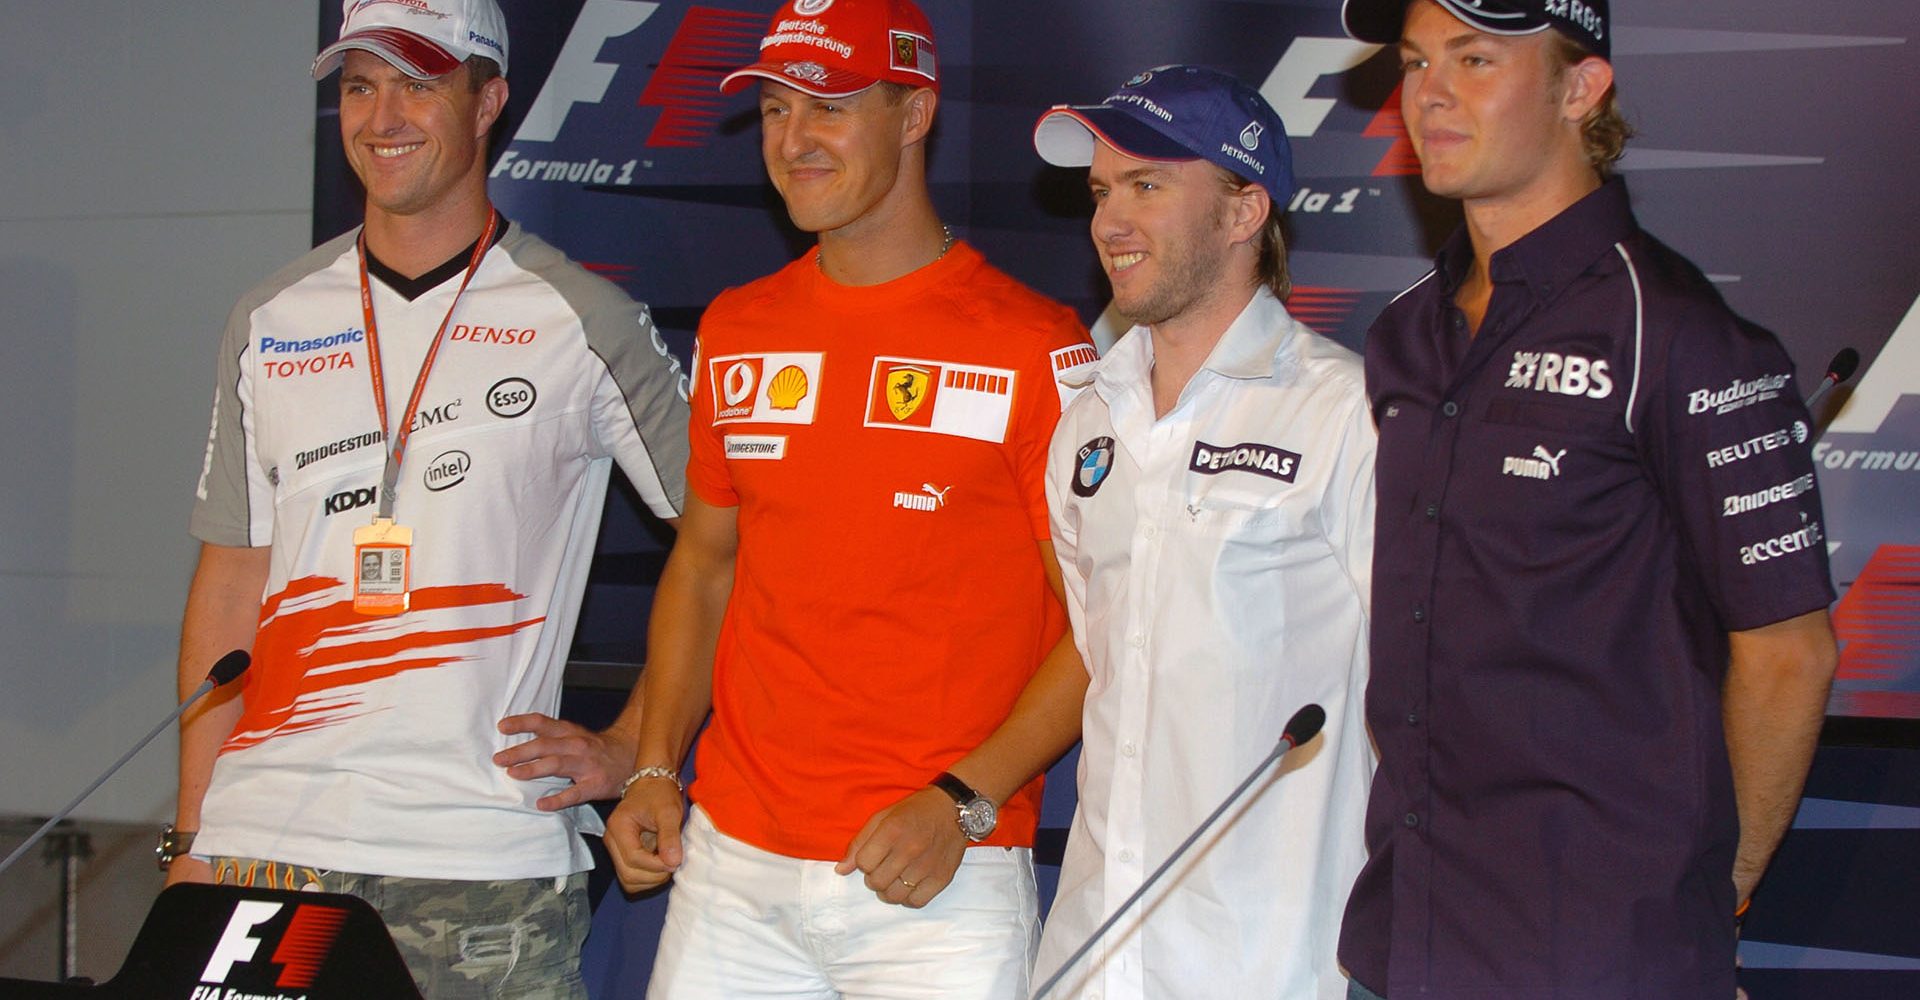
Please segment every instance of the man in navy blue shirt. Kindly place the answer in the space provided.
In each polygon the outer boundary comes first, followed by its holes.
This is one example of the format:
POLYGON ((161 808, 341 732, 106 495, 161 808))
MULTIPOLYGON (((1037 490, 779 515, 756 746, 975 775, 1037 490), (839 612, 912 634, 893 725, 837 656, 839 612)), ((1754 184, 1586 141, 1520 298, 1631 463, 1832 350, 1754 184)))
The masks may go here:
POLYGON ((1462 201, 1465 219, 1429 274, 1384 311, 1366 342, 1367 392, 1380 433, 1369 722, 1381 755, 1366 819, 1370 858, 1351 894, 1338 949, 1360 998, 1733 997, 1735 920, 1793 815, 1821 721, 1836 654, 1826 609, 1832 598, 1805 413, 1789 359, 1772 335, 1734 316, 1696 267, 1639 229, 1612 166, 1628 133, 1614 102, 1606 0, 1345 0, 1344 20, 1354 38, 1400 46, 1403 114, 1429 191, 1462 201))

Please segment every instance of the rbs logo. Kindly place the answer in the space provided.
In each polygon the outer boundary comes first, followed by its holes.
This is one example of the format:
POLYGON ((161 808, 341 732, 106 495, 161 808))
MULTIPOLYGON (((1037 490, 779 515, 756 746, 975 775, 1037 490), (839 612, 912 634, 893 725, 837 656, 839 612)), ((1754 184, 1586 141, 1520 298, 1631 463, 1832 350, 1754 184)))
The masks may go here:
POLYGON ((1614 387, 1607 360, 1592 360, 1575 355, 1550 352, 1515 351, 1505 387, 1601 399, 1610 395, 1614 387))

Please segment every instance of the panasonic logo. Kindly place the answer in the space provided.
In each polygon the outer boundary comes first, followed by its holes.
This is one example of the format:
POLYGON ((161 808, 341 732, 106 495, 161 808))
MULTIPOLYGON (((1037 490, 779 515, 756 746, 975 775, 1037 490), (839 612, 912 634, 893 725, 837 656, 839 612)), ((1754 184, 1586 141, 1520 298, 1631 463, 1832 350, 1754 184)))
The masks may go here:
POLYGON ((297 353, 343 347, 347 345, 364 342, 364 330, 350 329, 322 337, 297 340, 283 340, 268 336, 261 337, 258 350, 262 353, 274 354, 297 353))

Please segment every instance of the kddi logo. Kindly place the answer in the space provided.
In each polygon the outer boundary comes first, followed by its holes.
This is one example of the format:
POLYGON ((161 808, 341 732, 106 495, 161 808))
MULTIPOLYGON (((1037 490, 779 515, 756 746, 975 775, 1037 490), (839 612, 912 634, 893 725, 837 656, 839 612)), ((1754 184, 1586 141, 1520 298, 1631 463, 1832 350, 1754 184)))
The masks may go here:
POLYGON ((377 487, 368 487, 339 492, 328 497, 324 502, 324 514, 331 515, 374 504, 377 496, 377 487))
MULTIPOLYGON (((242 997, 279 997, 285 994, 247 992, 222 986, 234 977, 235 967, 269 962, 281 968, 271 984, 275 989, 301 991, 311 988, 350 912, 340 907, 306 903, 293 905, 291 916, 278 932, 258 929, 274 921, 289 904, 256 900, 239 900, 199 979, 201 984, 190 993, 190 1000, 237 1000, 242 997), (271 953, 262 956, 262 946, 277 938, 277 945, 271 953)), ((250 986, 265 976, 244 976, 250 986)))

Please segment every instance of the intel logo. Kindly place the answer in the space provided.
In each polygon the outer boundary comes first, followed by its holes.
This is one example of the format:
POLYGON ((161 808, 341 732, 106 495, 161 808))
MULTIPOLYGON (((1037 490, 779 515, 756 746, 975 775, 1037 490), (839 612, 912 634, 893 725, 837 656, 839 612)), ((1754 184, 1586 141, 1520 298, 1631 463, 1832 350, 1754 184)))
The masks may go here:
POLYGON ((471 466, 471 459, 467 452, 459 450, 449 450, 434 458, 424 472, 423 483, 429 491, 442 491, 457 485, 463 481, 471 466))

